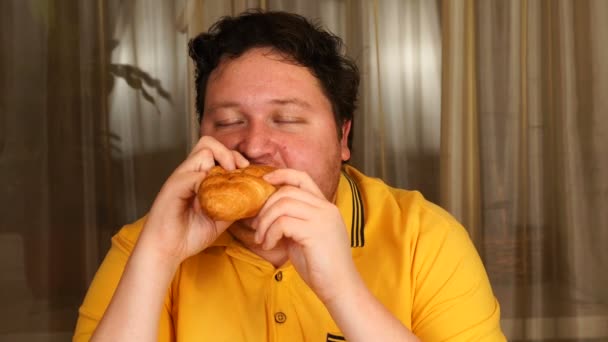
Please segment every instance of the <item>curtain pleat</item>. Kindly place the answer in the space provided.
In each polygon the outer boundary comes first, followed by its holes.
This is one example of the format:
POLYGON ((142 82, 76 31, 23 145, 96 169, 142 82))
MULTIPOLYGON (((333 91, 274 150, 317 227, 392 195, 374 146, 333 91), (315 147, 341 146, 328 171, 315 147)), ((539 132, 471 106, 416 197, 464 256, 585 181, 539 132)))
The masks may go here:
POLYGON ((475 10, 473 1, 445 1, 442 8, 443 18, 443 40, 447 45, 443 45, 442 76, 443 91, 442 96, 440 174, 440 204, 449 211, 467 227, 473 240, 480 249, 482 237, 480 211, 479 129, 478 124, 477 102, 476 35, 475 10))
POLYGON ((604 66, 605 48, 599 41, 608 39, 605 20, 608 12, 604 1, 537 0, 497 1, 446 1, 442 6, 443 48, 441 179, 441 203, 466 225, 481 254, 502 307, 503 327, 510 340, 602 340, 608 338, 608 313, 606 268, 608 252, 602 247, 607 241, 606 206, 607 156, 598 146, 607 146, 608 109, 605 98, 608 75, 604 66), (481 223, 477 226, 466 213, 478 213, 481 223), (478 177, 466 177, 478 165, 478 177), (474 40, 467 33, 467 27, 474 27, 474 40), (477 13, 470 15, 468 8, 472 2, 477 13), (476 136, 457 140, 457 134, 476 136), (477 62, 466 64, 473 55, 477 62), (474 72, 466 68, 473 64, 474 72))

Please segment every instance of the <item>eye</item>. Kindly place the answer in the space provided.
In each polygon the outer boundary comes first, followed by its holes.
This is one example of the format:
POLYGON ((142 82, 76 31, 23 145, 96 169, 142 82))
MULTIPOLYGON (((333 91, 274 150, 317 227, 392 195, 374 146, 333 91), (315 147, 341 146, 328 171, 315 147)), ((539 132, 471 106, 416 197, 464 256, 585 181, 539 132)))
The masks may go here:
POLYGON ((304 119, 300 117, 294 116, 285 115, 281 115, 274 118, 273 121, 278 124, 295 124, 304 123, 304 119))
POLYGON ((226 119, 215 121, 214 126, 217 128, 224 128, 236 126, 243 124, 245 122, 243 119, 237 118, 228 118, 230 119, 226 119))

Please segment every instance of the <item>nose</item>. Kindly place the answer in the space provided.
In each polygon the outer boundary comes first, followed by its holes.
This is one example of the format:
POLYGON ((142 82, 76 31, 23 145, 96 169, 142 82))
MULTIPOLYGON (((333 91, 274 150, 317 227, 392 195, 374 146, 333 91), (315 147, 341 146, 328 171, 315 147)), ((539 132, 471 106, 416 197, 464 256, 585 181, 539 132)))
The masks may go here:
POLYGON ((249 125, 242 138, 237 146, 237 150, 246 158, 251 162, 263 164, 269 162, 273 154, 273 146, 269 129, 262 124, 258 123, 249 125))

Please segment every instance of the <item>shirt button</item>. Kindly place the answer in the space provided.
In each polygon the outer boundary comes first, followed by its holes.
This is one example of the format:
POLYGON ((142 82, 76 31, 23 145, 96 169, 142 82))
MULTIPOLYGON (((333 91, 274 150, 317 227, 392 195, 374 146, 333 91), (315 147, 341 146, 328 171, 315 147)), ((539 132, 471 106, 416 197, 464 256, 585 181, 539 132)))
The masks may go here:
POLYGON ((276 273, 274 277, 276 281, 281 282, 283 278, 282 271, 280 271, 276 273))
POLYGON ((278 312, 274 314, 275 322, 279 323, 283 323, 285 322, 287 318, 285 314, 282 312, 278 312))

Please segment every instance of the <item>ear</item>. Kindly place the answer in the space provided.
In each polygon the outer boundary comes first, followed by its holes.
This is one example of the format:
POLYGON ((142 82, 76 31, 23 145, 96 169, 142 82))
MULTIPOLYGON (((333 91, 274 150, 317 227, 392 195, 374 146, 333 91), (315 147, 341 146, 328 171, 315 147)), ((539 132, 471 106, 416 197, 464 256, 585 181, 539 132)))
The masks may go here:
POLYGON ((341 157, 342 161, 346 161, 350 159, 351 154, 350 149, 348 146, 348 138, 352 123, 352 121, 350 120, 346 120, 342 125, 341 129, 342 133, 341 140, 340 139, 341 151, 341 157))

